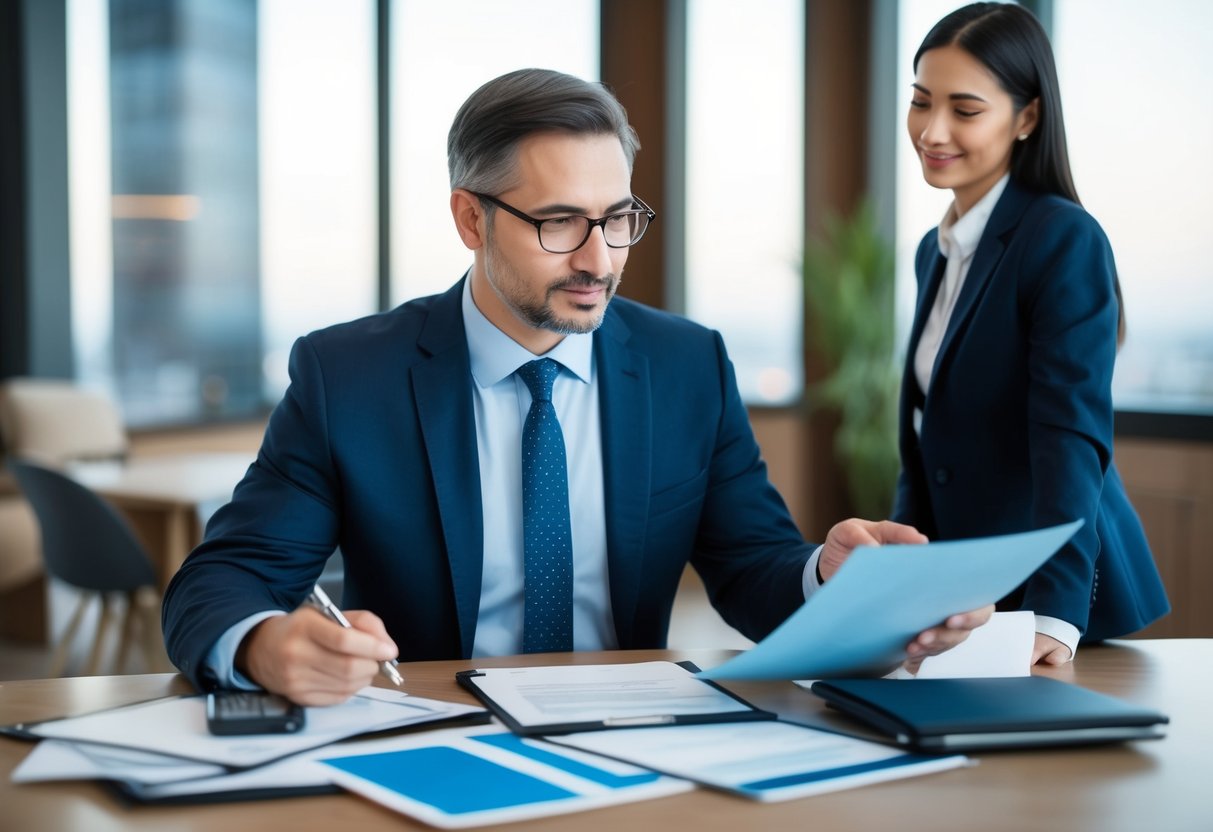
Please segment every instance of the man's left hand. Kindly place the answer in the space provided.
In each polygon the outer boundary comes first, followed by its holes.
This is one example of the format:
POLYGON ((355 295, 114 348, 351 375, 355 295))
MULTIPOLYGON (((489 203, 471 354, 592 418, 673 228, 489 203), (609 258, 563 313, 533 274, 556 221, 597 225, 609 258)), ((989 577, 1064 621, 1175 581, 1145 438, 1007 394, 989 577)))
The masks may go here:
POLYGON ((828 581, 857 546, 878 546, 886 544, 920 544, 928 542, 927 537, 910 526, 890 521, 871 521, 852 518, 838 523, 832 527, 828 534, 819 557, 818 570, 823 581, 828 581))
POLYGON ((911 673, 916 674, 923 660, 928 657, 940 654, 964 641, 972 630, 988 622, 995 608, 993 604, 976 610, 950 616, 943 625, 923 631, 906 648, 909 657, 903 665, 911 673))
MULTIPOLYGON (((818 569, 823 581, 833 576, 854 548, 861 545, 876 546, 887 544, 919 544, 927 542, 927 538, 911 526, 888 521, 869 521, 852 518, 838 523, 830 530, 818 561, 818 569)), ((986 623, 994 611, 993 604, 979 609, 950 616, 942 625, 923 631, 907 647, 908 658, 904 665, 910 673, 916 673, 923 659, 946 651, 964 641, 972 630, 986 623)))

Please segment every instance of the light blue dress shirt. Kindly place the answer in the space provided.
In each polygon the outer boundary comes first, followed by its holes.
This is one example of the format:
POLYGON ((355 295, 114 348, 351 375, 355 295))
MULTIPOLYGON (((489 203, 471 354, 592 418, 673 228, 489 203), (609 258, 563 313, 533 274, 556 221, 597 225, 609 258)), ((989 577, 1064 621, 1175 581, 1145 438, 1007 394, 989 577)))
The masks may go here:
MULTIPOLYGON (((515 370, 537 358, 487 320, 472 300, 470 276, 464 287, 462 308, 470 355, 484 528, 482 587, 473 656, 511 655, 522 652, 523 610, 523 544, 521 474, 521 439, 523 425, 533 397, 515 370)), ((566 335, 558 345, 544 355, 562 365, 553 387, 553 402, 564 438, 569 482, 571 531, 574 563, 573 608, 573 644, 576 651, 610 649, 618 647, 610 604, 597 372, 593 360, 593 334, 566 335)))

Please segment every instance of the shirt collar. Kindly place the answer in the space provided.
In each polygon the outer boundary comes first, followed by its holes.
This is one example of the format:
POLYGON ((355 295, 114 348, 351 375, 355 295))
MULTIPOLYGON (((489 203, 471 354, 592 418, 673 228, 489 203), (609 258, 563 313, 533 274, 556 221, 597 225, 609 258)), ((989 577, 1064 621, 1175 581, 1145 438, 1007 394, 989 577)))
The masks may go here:
MULTIPOLYGON (((535 355, 510 338, 487 319, 474 303, 471 291, 471 271, 466 275, 462 298, 462 314, 469 350, 471 370, 474 379, 481 388, 491 387, 511 375, 524 364, 536 359, 535 355)), ((555 360, 584 383, 590 383, 593 353, 593 333, 566 335, 557 346, 543 356, 555 360)))
POLYGON ((1010 174, 1006 173, 965 215, 957 219, 955 213, 955 202, 950 206, 939 226, 939 245, 942 254, 947 257, 952 250, 964 258, 971 257, 977 248, 993 210, 1007 185, 1010 174))

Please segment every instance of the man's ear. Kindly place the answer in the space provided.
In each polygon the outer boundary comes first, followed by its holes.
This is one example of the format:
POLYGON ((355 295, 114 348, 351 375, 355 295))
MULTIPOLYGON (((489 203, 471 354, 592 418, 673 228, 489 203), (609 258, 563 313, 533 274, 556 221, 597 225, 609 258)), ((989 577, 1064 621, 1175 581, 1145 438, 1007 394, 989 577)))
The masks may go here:
POLYGON ((469 249, 475 251, 484 246, 486 230, 484 225, 485 215, 480 199, 461 187, 452 191, 450 199, 450 207, 457 231, 464 245, 469 249))

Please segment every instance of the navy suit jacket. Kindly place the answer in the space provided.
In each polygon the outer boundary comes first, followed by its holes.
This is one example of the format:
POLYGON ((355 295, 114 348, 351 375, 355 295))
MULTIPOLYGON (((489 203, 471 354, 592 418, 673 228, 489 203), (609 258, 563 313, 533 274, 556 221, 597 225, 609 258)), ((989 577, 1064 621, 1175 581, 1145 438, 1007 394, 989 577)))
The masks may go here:
POLYGON ((942 279, 945 263, 938 246, 937 229, 926 234, 917 251, 918 300, 903 379, 899 426, 902 467, 893 519, 913 524, 935 540, 1025 531, 1082 518, 1085 526, 1002 606, 1027 609, 1073 623, 1088 642, 1137 631, 1170 609, 1140 524, 1113 464, 1113 414, 1111 382, 1116 350, 1118 312, 1112 251, 1100 226, 1079 205, 1059 197, 1028 193, 1011 181, 997 203, 978 246, 936 358, 930 390, 925 399, 913 372, 913 357, 942 279), (922 407, 921 437, 914 432, 913 408, 922 407))
MULTIPOLYGON (((394 310, 313 333, 298 340, 290 358, 291 385, 270 420, 258 457, 226 506, 209 522, 206 537, 172 580, 164 598, 163 619, 169 656, 200 688, 213 684, 199 672, 205 657, 222 632, 260 609, 292 610, 304 600, 336 545, 345 559, 344 606, 371 610, 382 618, 404 661, 470 657, 479 609, 483 547, 481 499, 469 357, 460 304, 462 281, 445 293, 408 303, 394 310)), ((672 604, 684 566, 690 561, 704 580, 710 599, 728 622, 752 639, 760 639, 803 603, 802 572, 811 552, 767 477, 720 335, 683 319, 616 297, 593 340, 600 392, 610 598, 620 648, 664 647, 672 604)))

